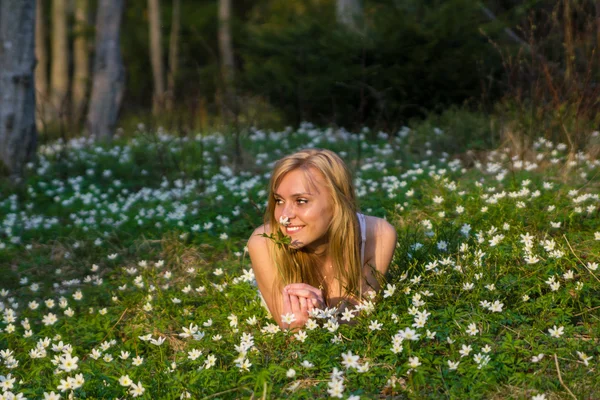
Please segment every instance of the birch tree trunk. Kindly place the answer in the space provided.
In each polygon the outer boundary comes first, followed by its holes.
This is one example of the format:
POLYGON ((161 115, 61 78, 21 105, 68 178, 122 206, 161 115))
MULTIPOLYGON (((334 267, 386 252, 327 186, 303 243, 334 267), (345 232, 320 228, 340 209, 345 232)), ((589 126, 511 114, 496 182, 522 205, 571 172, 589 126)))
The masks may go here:
POLYGON ((38 130, 42 130, 46 120, 46 110, 48 103, 48 60, 46 36, 47 29, 44 8, 45 0, 37 0, 36 5, 35 46, 35 56, 37 60, 35 71, 36 110, 36 123, 38 130))
POLYGON ((355 32, 360 32, 360 22, 362 18, 362 12, 363 14, 362 6, 360 0, 336 0, 336 14, 338 23, 344 26, 348 29, 355 32))
POLYGON ((16 181, 22 173, 25 163, 34 155, 37 141, 37 134, 35 122, 35 84, 34 79, 35 57, 35 23, 36 7, 35 0, 0 0, 0 162, 8 171, 12 179, 16 181))
POLYGON ((78 126, 82 118, 86 103, 90 66, 88 36, 87 34, 89 26, 88 15, 88 0, 76 0, 75 7, 75 36, 73 49, 74 63, 72 94, 72 120, 75 126, 78 126))
POLYGON ((98 7, 96 23, 95 54, 92 83, 92 89, 86 124, 88 133, 98 140, 110 140, 113 135, 123 95, 125 75, 119 42, 120 28, 123 11, 124 0, 98 0, 98 7))
POLYGON ((173 0, 173 10, 171 30, 169 46, 169 67, 167 79, 167 101, 166 106, 167 110, 171 111, 174 105, 176 77, 178 70, 179 45, 180 23, 180 10, 181 0, 173 0))
POLYGON ((159 0, 148 0, 149 18, 150 55, 153 75, 154 88, 153 101, 153 114, 156 115, 162 111, 164 107, 165 95, 164 73, 163 62, 161 38, 161 25, 160 4, 159 0))
POLYGON ((62 119, 67 111, 66 106, 69 85, 68 60, 67 21, 67 0, 52 0, 52 20, 51 75, 51 84, 50 93, 51 113, 54 120, 62 119))
POLYGON ((219 50, 221 65, 221 72, 223 91, 221 98, 221 104, 222 114, 227 122, 231 119, 234 106, 233 102, 234 98, 233 93, 234 71, 234 59, 232 43, 231 26, 231 0, 219 0, 219 15, 218 38, 219 50))

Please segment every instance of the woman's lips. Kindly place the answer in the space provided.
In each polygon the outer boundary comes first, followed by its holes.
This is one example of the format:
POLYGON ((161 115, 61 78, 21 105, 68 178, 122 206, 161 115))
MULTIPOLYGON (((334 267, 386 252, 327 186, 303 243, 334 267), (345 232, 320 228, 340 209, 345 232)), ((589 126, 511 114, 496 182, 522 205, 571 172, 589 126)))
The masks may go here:
POLYGON ((298 232, 302 229, 303 229, 304 226, 291 226, 291 225, 286 227, 286 233, 290 235, 298 232))

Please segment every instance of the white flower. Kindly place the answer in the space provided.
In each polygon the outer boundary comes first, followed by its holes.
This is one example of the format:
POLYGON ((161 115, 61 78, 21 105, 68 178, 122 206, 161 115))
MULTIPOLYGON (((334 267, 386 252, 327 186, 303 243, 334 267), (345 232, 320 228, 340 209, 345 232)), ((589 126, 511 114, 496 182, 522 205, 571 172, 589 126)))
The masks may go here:
POLYGON ((596 271, 598 268, 598 264, 594 262, 595 263, 589 262, 587 264, 587 268, 592 271, 596 271))
POLYGON ((369 326, 370 331, 381 330, 382 324, 383 323, 378 323, 378 321, 376 320, 373 321, 372 320, 369 326))
POLYGON ((43 394, 44 396, 44 400, 58 400, 60 399, 60 395, 56 394, 53 391, 49 393, 45 392, 43 394))
POLYGON ((302 330, 301 330, 295 334, 294 335, 295 338, 299 341, 303 343, 304 343, 305 339, 306 341, 307 336, 306 332, 302 330))
POLYGON ((166 339, 165 337, 159 337, 158 339, 154 339, 152 338, 149 340, 150 342, 151 343, 158 346, 162 345, 166 339))
POLYGON ((296 371, 294 369, 290 368, 286 373, 286 375, 288 378, 292 378, 296 375, 296 371))
POLYGON ((489 308, 490 311, 495 312, 502 312, 503 304, 504 303, 500 303, 497 299, 489 308))
POLYGON ((42 320, 42 323, 46 326, 52 325, 57 322, 58 319, 57 319, 56 315, 52 313, 49 313, 45 315, 42 320))
POLYGON ((387 289, 385 289, 383 293, 383 297, 385 298, 389 297, 393 295, 396 289, 396 285, 392 285, 388 283, 387 285, 387 289))
POLYGON ((216 363, 216 358, 214 355, 210 354, 211 355, 208 355, 205 361, 204 369, 208 369, 215 365, 216 363))
POLYGON ((577 351, 578 357, 581 359, 585 366, 589 366, 589 361, 594 357, 592 356, 588 356, 584 353, 579 351, 577 351))
POLYGON ((416 333, 416 331, 408 327, 404 329, 406 330, 400 330, 398 333, 403 339, 408 340, 417 341, 421 335, 416 333))
POLYGON ((359 364, 358 365, 359 356, 357 355, 353 355, 351 351, 348 351, 348 353, 343 353, 341 354, 342 358, 342 364, 347 368, 345 369, 352 368, 357 368, 359 364))
POLYGON ((129 376, 128 375, 124 375, 119 378, 119 384, 122 386, 128 387, 133 383, 129 376))
POLYGON ((534 396, 530 399, 533 400, 546 400, 546 398, 545 394, 539 394, 534 396))
POLYGON ((288 313, 286 314, 281 316, 281 322, 289 325, 296 321, 296 317, 294 313, 288 313))
POLYGON ((564 328, 565 327, 561 326, 557 328, 555 324, 553 328, 549 328, 548 331, 551 337, 559 338, 560 337, 564 334, 564 328))
POLYGON ((469 345, 462 345, 461 351, 460 349, 459 352, 460 356, 461 354, 461 358, 464 357, 468 356, 472 350, 472 347, 469 345))
POLYGON ((107 256, 107 257, 109 260, 113 260, 117 258, 118 254, 116 253, 114 253, 107 256))
POLYGON ((476 335, 479 331, 477 328, 475 323, 471 323, 466 330, 467 333, 472 336, 476 335))
POLYGON ((333 397, 341 398, 343 397, 344 385, 342 380, 340 379, 335 379, 328 382, 328 388, 327 390, 330 396, 333 397))
POLYGON ((78 367, 77 363, 79 359, 78 357, 73 357, 69 354, 68 353, 59 357, 60 364, 61 363, 58 367, 66 372, 69 372, 77 369, 78 367))
POLYGON ((281 215, 279 219, 279 224, 280 224, 285 227, 289 226, 291 222, 289 221, 289 217, 281 215))
POLYGON ((305 368, 310 368, 314 367, 314 364, 307 360, 303 360, 305 361, 302 361, 301 366, 305 368))
POLYGON ((15 380, 17 379, 14 377, 13 378, 11 374, 9 374, 6 376, 0 375, 0 387, 3 391, 7 391, 8 390, 13 389, 15 380))
POLYGON ((409 366, 414 369, 416 369, 418 366, 422 365, 418 357, 409 357, 409 366))
POLYGON ((449 370, 455 370, 457 369, 460 362, 458 361, 455 362, 450 360, 447 360, 448 366, 449 366, 449 370))
POLYGON ((139 380, 137 384, 131 383, 129 393, 134 397, 142 396, 145 391, 145 389, 140 381, 139 380))
POLYGON ((202 355, 202 351, 201 351, 197 349, 194 349, 188 352, 188 359, 192 360, 193 361, 195 360, 202 355))
POLYGON ((137 356, 132 359, 132 365, 137 366, 141 365, 143 362, 143 357, 137 356))
POLYGON ((536 356, 533 356, 531 360, 534 363, 536 363, 542 360, 543 359, 545 355, 542 353, 541 353, 536 356))

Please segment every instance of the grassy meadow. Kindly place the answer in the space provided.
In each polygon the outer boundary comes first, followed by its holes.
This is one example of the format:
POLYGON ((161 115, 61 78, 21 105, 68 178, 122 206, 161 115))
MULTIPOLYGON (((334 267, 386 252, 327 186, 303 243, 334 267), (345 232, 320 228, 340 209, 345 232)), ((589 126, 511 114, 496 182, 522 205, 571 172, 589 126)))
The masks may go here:
POLYGON ((212 134, 182 137, 175 132, 148 133, 143 127, 105 146, 81 138, 44 144, 22 187, 0 186, 0 386, 2 399, 130 398, 199 399, 259 398, 538 399, 600 399, 600 232, 599 185, 598 133, 590 133, 590 148, 578 152, 541 138, 519 148, 507 142, 491 151, 445 153, 454 139, 442 126, 417 130, 405 128, 392 135, 365 130, 354 133, 305 125, 279 132, 253 131, 242 137, 242 166, 235 167, 232 141, 228 135, 212 134), (304 147, 328 147, 342 156, 353 169, 361 211, 385 218, 397 227, 398 243, 384 290, 337 320, 330 310, 321 310, 301 332, 281 331, 262 308, 245 246, 251 231, 262 222, 268 178, 274 160, 304 147))

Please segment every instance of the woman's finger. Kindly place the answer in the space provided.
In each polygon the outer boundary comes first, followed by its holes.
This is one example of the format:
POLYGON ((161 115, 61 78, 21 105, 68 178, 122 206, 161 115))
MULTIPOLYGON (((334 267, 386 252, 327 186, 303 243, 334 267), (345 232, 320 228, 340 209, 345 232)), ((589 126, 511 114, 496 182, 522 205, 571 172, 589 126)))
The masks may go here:
POLYGON ((300 309, 303 314, 308 312, 307 299, 303 297, 299 297, 300 309))
POLYGON ((311 291, 304 289, 296 289, 291 288, 287 289, 289 293, 295 295, 299 297, 308 298, 317 298, 320 296, 312 291, 311 291))
POLYGON ((292 294, 289 295, 291 305, 291 309, 293 313, 299 313, 301 310, 300 304, 298 296, 296 296, 292 294))
POLYGON ((303 283, 294 283, 286 286, 285 288, 289 289, 298 290, 308 290, 316 294, 321 294, 321 290, 310 285, 303 283))

